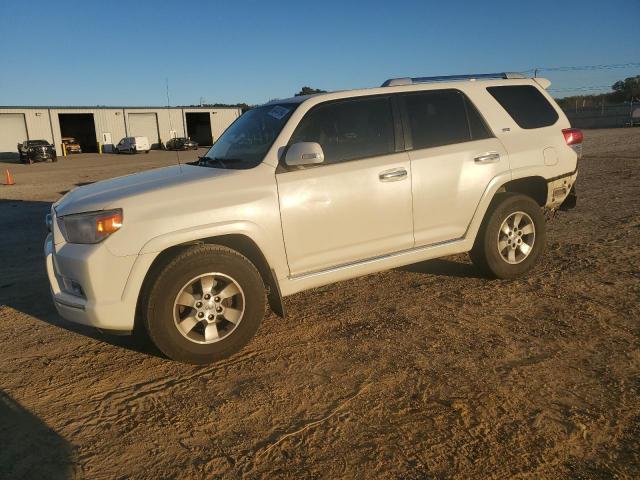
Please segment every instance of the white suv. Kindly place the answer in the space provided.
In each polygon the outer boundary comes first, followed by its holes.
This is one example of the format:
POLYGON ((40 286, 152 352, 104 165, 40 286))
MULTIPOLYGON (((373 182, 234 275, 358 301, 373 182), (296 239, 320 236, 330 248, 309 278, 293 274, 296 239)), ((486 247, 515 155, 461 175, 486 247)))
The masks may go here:
POLYGON ((78 187, 53 205, 49 221, 52 230, 46 242, 46 265, 56 308, 64 318, 101 329, 130 332, 142 325, 159 349, 174 360, 204 364, 231 355, 247 343, 258 329, 266 308, 265 291, 272 310, 284 317, 282 297, 333 282, 438 257, 469 251, 475 265, 489 276, 512 279, 529 271, 543 252, 545 237, 545 211, 572 206, 582 135, 568 120, 545 90, 549 81, 512 74, 392 79, 379 88, 329 93, 274 101, 246 112, 231 125, 204 157, 194 163, 153 170, 78 187))

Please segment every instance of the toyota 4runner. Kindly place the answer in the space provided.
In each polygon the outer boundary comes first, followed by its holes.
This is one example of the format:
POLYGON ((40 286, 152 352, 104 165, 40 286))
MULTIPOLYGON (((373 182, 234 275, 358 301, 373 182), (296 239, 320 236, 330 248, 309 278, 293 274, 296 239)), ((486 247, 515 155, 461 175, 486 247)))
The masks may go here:
POLYGON ((546 90, 549 81, 515 74, 485 74, 450 77, 403 78, 388 80, 379 88, 337 92, 273 101, 244 113, 197 162, 152 170, 76 188, 53 205, 48 220, 51 231, 45 246, 47 271, 56 308, 65 319, 103 329, 130 333, 142 326, 156 346, 170 358, 191 363, 207 363, 228 356, 243 347, 258 330, 268 301, 273 311, 284 317, 283 297, 318 286, 437 257, 467 252, 476 266, 488 276, 509 279, 528 273, 543 252, 545 241, 545 212, 573 206, 582 133, 571 125, 546 90))

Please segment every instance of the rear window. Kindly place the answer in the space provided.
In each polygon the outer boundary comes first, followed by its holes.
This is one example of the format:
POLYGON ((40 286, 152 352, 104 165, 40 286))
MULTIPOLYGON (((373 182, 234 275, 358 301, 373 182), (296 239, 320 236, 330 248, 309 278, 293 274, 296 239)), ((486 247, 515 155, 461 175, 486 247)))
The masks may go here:
POLYGON ((531 129, 545 127, 555 124, 559 117, 556 111, 538 89, 532 86, 526 85, 520 85, 518 86, 504 86, 488 87, 487 90, 500 104, 520 127, 526 129, 531 129))
POLYGON ((414 150, 460 143, 488 138, 492 136, 473 104, 459 90, 435 90, 402 96, 409 122, 414 150))

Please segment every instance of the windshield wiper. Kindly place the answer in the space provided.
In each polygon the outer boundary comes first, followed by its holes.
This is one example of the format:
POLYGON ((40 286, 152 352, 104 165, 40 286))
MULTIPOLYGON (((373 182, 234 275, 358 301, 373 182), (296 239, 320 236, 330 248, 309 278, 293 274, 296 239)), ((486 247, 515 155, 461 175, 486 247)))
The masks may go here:
POLYGON ((204 166, 213 162, 216 161, 221 165, 223 169, 227 168, 223 160, 218 157, 214 157, 202 156, 204 157, 199 157, 198 165, 204 166))
POLYGON ((200 157, 200 161, 204 163, 210 163, 211 161, 215 161, 219 163, 222 167, 223 168, 227 168, 226 164, 228 163, 243 162, 246 160, 242 158, 213 157, 209 157, 205 156, 206 157, 200 157))

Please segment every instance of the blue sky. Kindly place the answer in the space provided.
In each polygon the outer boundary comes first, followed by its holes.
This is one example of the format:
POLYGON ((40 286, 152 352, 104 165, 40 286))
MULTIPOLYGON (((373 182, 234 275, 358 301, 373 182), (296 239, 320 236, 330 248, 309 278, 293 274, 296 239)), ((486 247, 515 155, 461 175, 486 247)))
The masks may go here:
MULTIPOLYGON (((370 1, 366 2, 328 1, 209 1, 155 2, 143 0, 124 2, 0 0, 0 105, 165 105, 165 78, 169 79, 172 105, 198 103, 201 96, 208 102, 239 102, 258 103, 290 96, 306 85, 330 90, 377 86, 388 77, 502 71, 522 71, 533 67, 609 64, 640 62, 640 0, 562 2, 556 1, 370 1)), ((600 71, 542 72, 558 88, 610 85, 614 80, 640 73, 640 67, 600 71)))

